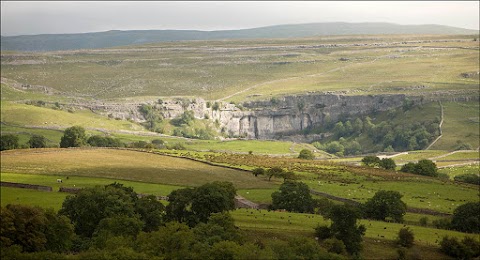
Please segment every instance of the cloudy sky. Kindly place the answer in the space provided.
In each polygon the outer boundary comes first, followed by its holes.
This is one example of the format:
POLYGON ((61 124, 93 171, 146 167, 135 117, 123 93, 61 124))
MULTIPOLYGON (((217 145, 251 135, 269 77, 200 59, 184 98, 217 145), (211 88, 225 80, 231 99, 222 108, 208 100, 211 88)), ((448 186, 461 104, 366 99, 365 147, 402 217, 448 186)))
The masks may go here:
POLYGON ((221 1, 189 2, 151 2, 127 2, 123 1, 115 2, 94 2, 90 1, 78 2, 60 1, 56 2, 1 1, 1 36, 16 35, 63 33, 78 33, 114 30, 181 29, 212 30, 251 28, 271 25, 322 22, 387 22, 401 24, 438 24, 473 29, 479 29, 479 1, 469 1, 463 2, 451 1, 373 2, 347 1, 339 2, 317 1, 300 2, 296 1, 284 1, 280 2, 266 1, 225 2, 221 1))

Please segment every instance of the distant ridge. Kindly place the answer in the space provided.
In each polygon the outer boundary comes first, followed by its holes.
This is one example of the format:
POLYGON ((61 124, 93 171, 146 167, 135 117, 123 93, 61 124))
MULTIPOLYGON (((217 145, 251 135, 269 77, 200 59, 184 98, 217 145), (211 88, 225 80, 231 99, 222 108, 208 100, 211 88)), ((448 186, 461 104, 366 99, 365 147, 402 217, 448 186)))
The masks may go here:
POLYGON ((103 32, 86 33, 76 34, 50 34, 15 36, 1 36, 1 50, 28 51, 47 51, 104 48, 137 44, 189 40, 239 39, 268 38, 286 38, 337 35, 380 34, 478 34, 479 30, 473 30, 440 25, 402 25, 387 23, 353 23, 336 22, 332 23, 320 23, 279 25, 249 29, 233 30, 209 31, 187 30, 130 30, 126 31, 114 30, 103 32))

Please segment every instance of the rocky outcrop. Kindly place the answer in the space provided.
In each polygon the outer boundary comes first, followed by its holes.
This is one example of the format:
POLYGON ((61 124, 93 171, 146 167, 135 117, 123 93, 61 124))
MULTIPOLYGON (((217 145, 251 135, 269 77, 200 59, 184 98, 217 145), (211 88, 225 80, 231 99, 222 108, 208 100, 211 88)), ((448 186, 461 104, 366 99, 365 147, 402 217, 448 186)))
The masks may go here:
MULTIPOLYGON (((342 116, 366 115, 376 111, 384 111, 402 106, 407 99, 414 103, 431 102, 421 97, 406 96, 402 94, 390 95, 365 95, 351 96, 327 93, 323 94, 312 93, 307 95, 290 96, 264 101, 252 101, 238 105, 222 102, 206 101, 200 98, 192 99, 177 98, 159 101, 146 102, 162 113, 163 117, 167 119, 177 118, 186 111, 193 111, 196 118, 201 119, 207 118, 218 123, 220 129, 233 137, 242 137, 254 139, 274 139, 287 136, 297 135, 303 130, 337 120, 342 116)), ((139 111, 141 103, 132 103, 130 104, 98 104, 89 109, 117 118, 134 120, 138 123, 146 120, 139 111)))

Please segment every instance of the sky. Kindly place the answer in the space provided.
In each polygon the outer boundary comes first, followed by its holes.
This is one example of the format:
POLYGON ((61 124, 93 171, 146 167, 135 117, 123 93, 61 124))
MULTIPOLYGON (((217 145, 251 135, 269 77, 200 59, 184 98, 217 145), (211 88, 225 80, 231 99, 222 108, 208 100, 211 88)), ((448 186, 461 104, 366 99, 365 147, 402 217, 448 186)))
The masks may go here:
POLYGON ((452 26, 470 29, 479 29, 479 19, 480 1, 386 1, 382 2, 374 1, 279 1, 171 1, 154 1, 136 2, 120 1, 116 2, 88 1, 2 1, 1 1, 1 36, 63 33, 79 33, 115 30, 183 29, 204 30, 209 31, 214 30, 241 29, 283 24, 293 24, 327 22, 386 22, 406 25, 419 24, 435 24, 452 26))

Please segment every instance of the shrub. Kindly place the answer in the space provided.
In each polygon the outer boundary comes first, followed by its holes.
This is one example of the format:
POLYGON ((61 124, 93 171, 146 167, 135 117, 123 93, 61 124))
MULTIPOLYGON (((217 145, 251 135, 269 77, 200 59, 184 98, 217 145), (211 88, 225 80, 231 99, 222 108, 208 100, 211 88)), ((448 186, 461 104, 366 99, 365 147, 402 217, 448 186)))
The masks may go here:
POLYGON ((427 226, 428 224, 428 217, 423 217, 421 218, 420 218, 419 222, 421 226, 427 226))
POLYGON ((324 242, 324 244, 328 252, 339 254, 343 254, 346 252, 346 248, 344 242, 336 238, 329 238, 331 239, 326 239, 324 242))
POLYGON ((5 134, 7 135, 2 135, 0 138, 1 141, 0 148, 1 151, 6 150, 15 149, 19 148, 19 142, 18 144, 19 139, 18 136, 11 134, 5 134))
POLYGON ((301 150, 299 155, 298 158, 303 159, 309 160, 313 160, 315 157, 313 153, 311 153, 313 152, 307 149, 302 149, 304 150, 301 150))
POLYGON ((400 229, 398 234, 397 243, 403 247, 405 247, 409 248, 413 246, 414 242, 414 234, 407 226, 406 228, 402 228, 400 229))
POLYGON ((445 236, 440 243, 441 249, 442 252, 450 256, 454 257, 458 259, 469 259, 480 256, 480 243, 477 241, 469 237, 465 237, 460 243, 457 238, 445 236))
POLYGON ((371 167, 380 166, 381 160, 376 156, 366 156, 360 161, 365 165, 371 167))
POLYGON ((318 225, 315 229, 315 236, 321 241, 332 237, 332 233, 330 228, 328 226, 324 225, 318 225))
POLYGON ((380 162, 380 167, 385 169, 388 170, 395 170, 396 166, 396 165, 393 159, 389 158, 382 158, 380 162))
POLYGON ((476 233, 480 233, 480 202, 472 202, 461 205, 455 209, 453 215, 451 225, 453 229, 463 232, 476 233))
POLYGON ((473 184, 478 185, 480 185, 480 176, 476 174, 461 174, 463 175, 458 175, 454 177, 454 180, 457 181, 473 184))

